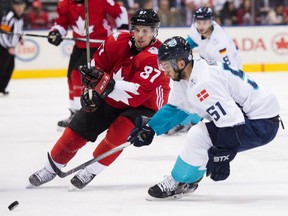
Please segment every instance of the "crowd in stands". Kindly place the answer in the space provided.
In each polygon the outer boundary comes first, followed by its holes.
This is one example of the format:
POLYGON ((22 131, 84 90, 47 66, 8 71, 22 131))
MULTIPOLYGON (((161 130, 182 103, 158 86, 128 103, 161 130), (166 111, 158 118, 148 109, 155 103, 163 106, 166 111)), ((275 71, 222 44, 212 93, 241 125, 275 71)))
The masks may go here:
MULTIPOLYGON (((213 8, 215 21, 221 25, 225 26, 262 25, 273 25, 288 24, 288 0, 114 0, 126 7, 129 13, 132 14, 139 8, 152 8, 157 11, 161 20, 161 27, 173 27, 178 26, 182 27, 191 25, 193 21, 193 13, 200 5, 208 6, 213 8)), ((57 15, 56 9, 58 0, 27 0, 27 7, 25 15, 24 29, 49 29, 53 24, 53 22, 57 15)), ((2 15, 9 8, 11 0, 0 0, 1 4, 0 9, 2 15)))

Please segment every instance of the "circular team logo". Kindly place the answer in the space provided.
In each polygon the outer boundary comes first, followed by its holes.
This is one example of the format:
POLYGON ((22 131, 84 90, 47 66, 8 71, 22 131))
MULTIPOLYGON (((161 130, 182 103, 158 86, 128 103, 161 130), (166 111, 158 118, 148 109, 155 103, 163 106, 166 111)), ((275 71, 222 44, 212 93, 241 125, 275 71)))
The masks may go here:
POLYGON ((16 58, 22 61, 31 61, 35 59, 39 54, 40 51, 38 43, 31 39, 23 39, 23 44, 19 43, 17 45, 15 50, 16 54, 16 58))
POLYGON ((64 56, 66 56, 70 57, 71 54, 75 43, 74 41, 64 41, 62 47, 62 52, 64 56))
POLYGON ((288 34, 286 33, 279 33, 272 38, 271 45, 274 52, 279 55, 288 55, 288 34))

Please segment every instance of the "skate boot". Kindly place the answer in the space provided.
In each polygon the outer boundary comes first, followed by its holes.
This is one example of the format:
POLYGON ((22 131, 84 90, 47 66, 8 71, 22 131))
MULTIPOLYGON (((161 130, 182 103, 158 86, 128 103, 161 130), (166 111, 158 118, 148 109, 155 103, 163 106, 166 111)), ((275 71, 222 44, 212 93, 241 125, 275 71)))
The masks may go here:
POLYGON ((72 111, 74 110, 69 109, 70 113, 70 116, 66 119, 62 120, 57 123, 59 129, 62 130, 60 129, 65 129, 68 125, 71 120, 77 111, 72 111))
POLYGON ((29 182, 33 185, 31 186, 37 187, 52 180, 56 177, 56 173, 52 173, 49 171, 44 167, 44 168, 36 172, 29 177, 29 182))
POLYGON ((174 199, 181 198, 184 193, 186 192, 189 187, 189 184, 185 183, 180 183, 174 180, 172 176, 167 176, 163 181, 149 188, 148 193, 152 198, 151 201, 153 198, 164 199, 174 199))
POLYGON ((0 90, 0 96, 3 95, 1 96, 6 96, 10 93, 8 91, 4 90, 0 90))
POLYGON ((92 181, 96 175, 88 172, 87 169, 83 169, 79 171, 70 181, 76 188, 81 189, 82 189, 92 181))
POLYGON ((189 186, 186 192, 185 193, 185 194, 192 193, 198 188, 198 184, 202 179, 201 177, 199 180, 193 183, 190 183, 188 184, 189 186))

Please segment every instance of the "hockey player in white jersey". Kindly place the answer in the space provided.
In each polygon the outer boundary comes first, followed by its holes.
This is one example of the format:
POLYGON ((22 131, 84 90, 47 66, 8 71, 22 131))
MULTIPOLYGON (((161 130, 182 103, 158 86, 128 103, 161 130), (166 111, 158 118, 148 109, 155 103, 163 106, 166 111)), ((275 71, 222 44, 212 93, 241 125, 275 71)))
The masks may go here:
POLYGON ((212 60, 222 62, 235 67, 242 69, 242 60, 238 50, 230 36, 224 31, 222 27, 217 24, 213 19, 213 12, 211 8, 202 6, 197 9, 194 15, 194 22, 191 26, 190 30, 188 34, 187 40, 189 44, 192 49, 198 47, 199 55, 203 58, 207 60, 212 60))
POLYGON ((196 114, 205 119, 205 123, 201 121, 197 124, 190 128, 183 148, 176 161, 170 176, 149 189, 148 193, 153 198, 174 198, 197 188, 199 182, 205 174, 215 181, 225 180, 230 174, 230 163, 239 152, 262 146, 273 140, 278 131, 280 119, 279 115, 280 109, 276 97, 265 87, 252 79, 241 70, 223 63, 214 61, 207 61, 203 59, 193 60, 192 51, 186 40, 181 37, 173 37, 165 41, 159 49, 158 57, 159 63, 166 75, 179 84, 176 88, 172 88, 171 100, 164 106, 147 122, 146 117, 139 118, 131 134, 130 142, 136 146, 148 145, 152 142, 155 132, 158 136, 172 127, 171 122, 181 121, 182 113, 196 114))
MULTIPOLYGON (((224 31, 222 27, 217 24, 213 19, 213 12, 211 8, 207 7, 201 6, 196 11, 194 15, 194 23, 192 24, 186 40, 187 40, 191 48, 193 49, 197 47, 200 57, 208 60, 212 60, 222 62, 240 69, 242 69, 242 60, 238 50, 229 35, 224 31)), ((190 117, 189 117, 166 133, 170 135, 173 135, 179 132, 186 132, 193 124, 193 119, 191 123, 190 117)))

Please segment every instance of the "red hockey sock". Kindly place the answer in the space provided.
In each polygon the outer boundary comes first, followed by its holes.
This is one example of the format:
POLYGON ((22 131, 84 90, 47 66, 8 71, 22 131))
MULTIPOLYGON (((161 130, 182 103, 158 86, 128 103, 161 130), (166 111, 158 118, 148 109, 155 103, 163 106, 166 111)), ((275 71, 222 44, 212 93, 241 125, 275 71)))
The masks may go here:
POLYGON ((79 71, 75 69, 73 71, 72 69, 71 75, 72 89, 71 89, 73 93, 73 97, 80 97, 81 95, 81 90, 82 86, 81 75, 79 71))
MULTIPOLYGON (((131 131, 134 127, 134 125, 128 118, 121 116, 120 116, 111 124, 107 132, 106 136, 99 144, 93 153, 93 156, 96 157, 101 154, 110 150, 126 142, 128 137, 129 136, 131 131)), ((103 159, 98 162, 102 164, 102 165, 109 166, 122 152, 123 151, 119 151, 110 156, 103 159)))
POLYGON ((54 161, 61 164, 66 164, 76 155, 77 151, 87 143, 87 140, 83 138, 74 132, 69 128, 66 128, 64 132, 52 149, 51 152, 51 156, 54 161))
POLYGON ((73 92, 73 86, 71 78, 68 78, 67 83, 68 81, 69 95, 69 99, 72 100, 74 99, 73 92))

